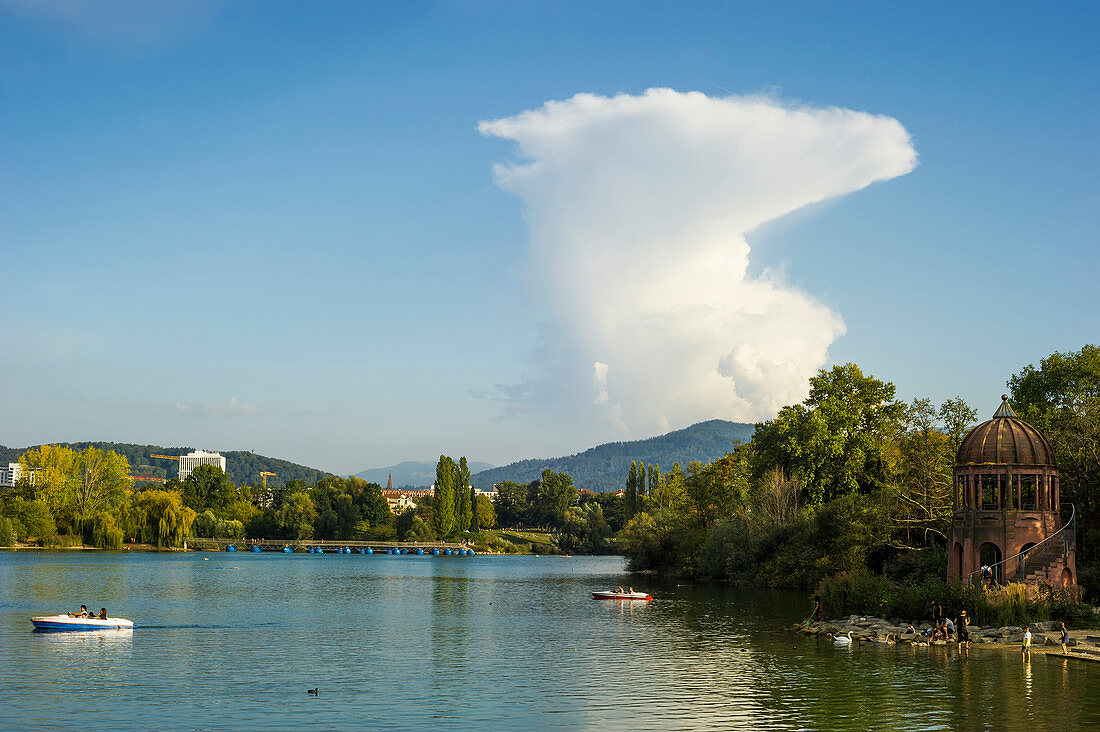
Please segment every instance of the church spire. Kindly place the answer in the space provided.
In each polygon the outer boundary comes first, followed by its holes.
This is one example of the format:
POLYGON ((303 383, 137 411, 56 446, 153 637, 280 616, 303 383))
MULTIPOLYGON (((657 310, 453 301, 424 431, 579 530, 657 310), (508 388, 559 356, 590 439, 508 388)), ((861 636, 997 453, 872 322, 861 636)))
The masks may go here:
POLYGON ((391 491, 393 490, 392 471, 392 469, 389 473, 388 481, 387 486, 387 490, 391 491))

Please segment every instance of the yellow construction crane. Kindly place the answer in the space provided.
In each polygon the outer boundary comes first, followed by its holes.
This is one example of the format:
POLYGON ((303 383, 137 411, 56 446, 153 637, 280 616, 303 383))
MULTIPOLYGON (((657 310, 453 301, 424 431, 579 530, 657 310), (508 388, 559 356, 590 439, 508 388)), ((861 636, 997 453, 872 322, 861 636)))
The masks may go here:
POLYGON ((276 477, 276 473, 273 472, 261 471, 260 474, 263 480, 263 488, 266 489, 267 477, 276 477))

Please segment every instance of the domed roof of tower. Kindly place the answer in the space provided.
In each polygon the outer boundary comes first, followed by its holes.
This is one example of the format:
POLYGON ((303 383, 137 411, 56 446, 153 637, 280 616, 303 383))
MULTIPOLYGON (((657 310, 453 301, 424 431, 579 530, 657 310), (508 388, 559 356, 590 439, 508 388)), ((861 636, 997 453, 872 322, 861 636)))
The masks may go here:
POLYGON ((956 457, 956 464, 984 464, 1056 466, 1054 452, 1049 442, 1037 428, 1018 418, 1008 403, 1008 395, 1002 395, 1002 403, 991 419, 978 425, 967 434, 960 444, 956 457))

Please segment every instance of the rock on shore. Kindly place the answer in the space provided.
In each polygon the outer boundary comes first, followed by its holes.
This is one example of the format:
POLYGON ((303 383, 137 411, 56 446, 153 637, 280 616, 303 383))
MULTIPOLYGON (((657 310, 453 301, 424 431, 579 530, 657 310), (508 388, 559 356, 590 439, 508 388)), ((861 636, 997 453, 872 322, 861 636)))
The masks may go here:
MULTIPOLYGON (((932 625, 926 622, 913 625, 913 631, 908 630, 909 623, 902 621, 893 621, 871 616, 851 615, 844 619, 820 621, 807 621, 794 626, 793 630, 810 635, 846 636, 850 632, 854 642, 880 644, 941 645, 954 644, 955 640, 931 639, 925 632, 931 633, 932 625)), ((980 644, 1022 647, 1025 628, 1016 626, 972 626, 968 627, 971 645, 980 644)), ((1033 649, 1044 646, 1060 651, 1060 633, 1056 622, 1051 621, 1030 624, 1033 649)), ((1067 646, 1076 647, 1083 641, 1089 643, 1081 631, 1071 631, 1067 646)))

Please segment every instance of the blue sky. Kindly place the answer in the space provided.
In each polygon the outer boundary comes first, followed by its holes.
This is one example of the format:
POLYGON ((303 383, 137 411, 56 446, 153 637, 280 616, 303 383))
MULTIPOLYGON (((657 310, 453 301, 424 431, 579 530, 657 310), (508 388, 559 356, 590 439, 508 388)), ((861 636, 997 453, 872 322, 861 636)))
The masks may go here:
MULTIPOLYGON (((734 99, 760 95, 781 107, 838 108, 893 118, 906 130, 920 165, 836 192, 747 232, 749 277, 765 277, 843 321, 843 334, 829 340, 824 364, 852 361, 897 385, 901 398, 965 396, 982 414, 995 410, 1008 375, 1056 350, 1074 350, 1098 338, 1097 251, 1097 11, 1087 4, 1014 4, 770 3, 350 3, 200 2, 175 11, 125 0, 101 4, 0 0, 0 338, 0 442, 9 446, 91 439, 258 451, 341 473, 446 453, 494 462, 572 452, 603 441, 638 438, 704 418, 755 419, 762 407, 735 414, 722 402, 653 421, 670 386, 641 367, 641 355, 620 354, 606 380, 627 418, 616 420, 557 375, 591 368, 593 357, 572 347, 587 298, 564 303, 561 281, 539 270, 537 231, 524 219, 561 191, 514 192, 494 181, 494 166, 516 162, 516 138, 480 134, 478 122, 508 118, 578 94, 640 96, 653 87, 734 99), (656 412, 643 414, 637 402, 653 399, 656 412)), ((645 347, 674 361, 677 349, 656 340, 645 347)))

